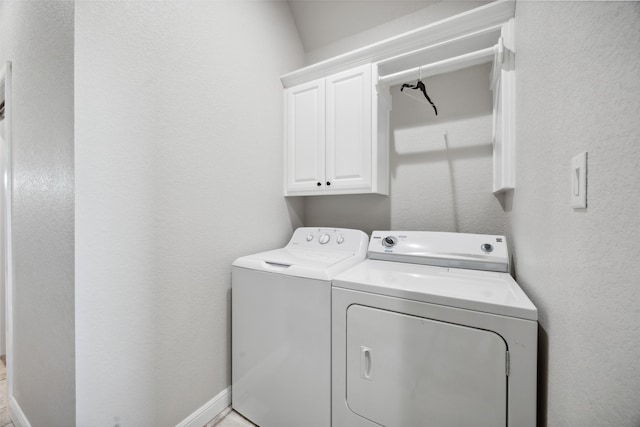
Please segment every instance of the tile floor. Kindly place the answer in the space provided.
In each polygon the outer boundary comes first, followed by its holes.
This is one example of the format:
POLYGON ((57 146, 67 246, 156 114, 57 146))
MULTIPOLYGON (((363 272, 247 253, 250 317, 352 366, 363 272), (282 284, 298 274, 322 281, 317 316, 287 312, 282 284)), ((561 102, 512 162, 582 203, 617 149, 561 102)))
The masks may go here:
POLYGON ((215 418, 205 425, 204 427, 257 427, 252 423, 233 410, 229 407, 215 418))
POLYGON ((0 356, 0 427, 15 427, 11 420, 9 416, 8 406, 7 391, 7 383, 6 368, 5 363, 4 356, 0 356))

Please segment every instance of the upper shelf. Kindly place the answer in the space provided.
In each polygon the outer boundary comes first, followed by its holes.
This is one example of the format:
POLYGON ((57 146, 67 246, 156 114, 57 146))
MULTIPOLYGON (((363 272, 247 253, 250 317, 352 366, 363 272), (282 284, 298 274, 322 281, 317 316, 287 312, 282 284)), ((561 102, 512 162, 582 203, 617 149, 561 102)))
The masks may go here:
POLYGON ((410 79, 416 79, 417 77, 424 78, 440 74, 447 73, 461 69, 493 61, 495 56, 496 48, 497 47, 494 46, 433 62, 428 62, 423 65, 418 66, 394 73, 380 76, 377 83, 391 86, 405 82, 410 79))
POLYGON ((435 63, 450 58, 455 55, 460 56, 491 47, 495 45, 500 34, 500 26, 515 14, 515 0, 499 0, 457 15, 323 61, 281 76, 282 85, 286 88, 369 63, 378 63, 379 71, 381 77, 422 65, 435 63))

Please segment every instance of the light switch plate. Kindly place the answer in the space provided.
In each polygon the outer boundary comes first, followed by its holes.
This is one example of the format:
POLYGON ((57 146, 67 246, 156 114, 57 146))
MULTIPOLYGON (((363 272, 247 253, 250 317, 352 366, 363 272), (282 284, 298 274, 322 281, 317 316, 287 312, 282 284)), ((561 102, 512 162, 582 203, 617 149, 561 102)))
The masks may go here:
POLYGON ((571 160, 571 206, 575 209, 585 209, 587 206, 587 151, 574 156, 571 160))

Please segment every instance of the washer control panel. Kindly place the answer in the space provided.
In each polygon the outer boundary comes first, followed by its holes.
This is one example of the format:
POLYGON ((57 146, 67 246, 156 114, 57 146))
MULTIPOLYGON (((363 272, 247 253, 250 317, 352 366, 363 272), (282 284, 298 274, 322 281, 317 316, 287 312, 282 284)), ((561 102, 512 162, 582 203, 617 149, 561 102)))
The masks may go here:
POLYGON ((368 244, 368 236, 363 232, 359 230, 336 228, 325 228, 301 227, 296 230, 287 246, 300 248, 317 249, 327 249, 353 252, 357 252, 362 247, 366 248, 368 244))
POLYGON ((371 236, 368 253, 370 259, 376 259, 388 261, 404 262, 446 267, 461 268, 505 272, 509 272, 509 258, 506 240, 505 236, 441 232, 411 231, 374 231, 371 236))

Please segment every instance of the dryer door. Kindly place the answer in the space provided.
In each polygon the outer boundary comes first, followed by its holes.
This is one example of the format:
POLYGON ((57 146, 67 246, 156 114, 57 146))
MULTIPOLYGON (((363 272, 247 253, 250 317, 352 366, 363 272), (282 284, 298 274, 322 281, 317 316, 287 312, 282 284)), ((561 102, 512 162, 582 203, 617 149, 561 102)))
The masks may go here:
POLYGON ((353 412, 380 425, 403 427, 428 426, 435 427, 486 426, 506 426, 507 396, 506 345, 502 337, 493 332, 353 304, 347 311, 347 404, 353 412))

